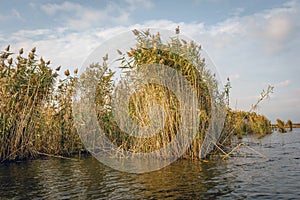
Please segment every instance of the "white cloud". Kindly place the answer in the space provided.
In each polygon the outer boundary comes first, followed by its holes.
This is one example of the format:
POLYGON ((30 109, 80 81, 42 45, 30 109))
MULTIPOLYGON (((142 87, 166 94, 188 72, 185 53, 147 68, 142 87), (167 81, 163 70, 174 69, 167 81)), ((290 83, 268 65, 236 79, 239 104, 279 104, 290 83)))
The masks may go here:
POLYGON ((223 0, 193 0, 192 2, 195 4, 200 4, 209 2, 212 3, 222 3, 223 0))
POLYGON ((276 89, 277 88, 281 88, 289 86, 291 83, 291 81, 290 80, 287 80, 280 82, 274 85, 276 89))
POLYGON ((275 15, 268 19, 266 23, 267 23, 265 29, 263 30, 263 34, 265 41, 265 48, 268 53, 271 53, 279 51, 283 48, 285 43, 291 36, 293 28, 293 24, 289 16, 285 15, 275 15))
POLYGON ((11 40, 18 41, 24 40, 26 38, 34 39, 34 37, 39 36, 43 36, 43 37, 48 35, 48 34, 52 32, 51 30, 47 29, 36 29, 34 30, 20 30, 12 34, 12 36, 10 38, 11 40))
POLYGON ((229 76, 230 80, 231 81, 235 81, 239 79, 240 77, 240 75, 238 74, 234 74, 229 76))
POLYGON ((131 10, 132 11, 137 9, 138 8, 144 8, 148 9, 153 7, 153 3, 151 1, 147 0, 126 0, 126 1, 129 5, 129 10, 131 10))
POLYGON ((60 20, 69 28, 77 30, 91 28, 96 26, 105 25, 112 24, 110 25, 128 24, 130 21, 130 13, 135 10, 143 8, 147 9, 151 8, 154 4, 150 1, 144 0, 125 0, 126 4, 125 7, 122 7, 118 4, 112 1, 110 1, 105 5, 103 9, 97 9, 92 7, 82 6, 81 4, 72 2, 64 2, 60 4, 53 3, 49 3, 41 6, 41 9, 49 15, 53 16, 57 15, 61 16, 60 20))
MULTIPOLYGON (((248 16, 240 17, 235 16, 217 24, 209 26, 201 22, 188 23, 182 22, 176 22, 169 20, 154 20, 148 21, 143 24, 134 24, 130 26, 121 25, 110 28, 99 28, 94 26, 94 24, 104 24, 108 23, 123 24, 130 22, 130 18, 129 9, 134 9, 130 5, 135 5, 133 0, 128 0, 128 8, 122 9, 114 3, 110 3, 100 11, 89 7, 84 7, 79 4, 71 2, 67 2, 59 4, 46 4, 41 8, 51 16, 59 15, 63 15, 62 21, 67 24, 67 28, 27 30, 21 30, 4 40, 0 35, 0 46, 6 46, 8 41, 12 46, 12 48, 17 49, 23 47, 27 51, 36 45, 39 54, 52 61, 53 66, 61 65, 65 68, 71 68, 80 67, 89 54, 99 45, 104 41, 122 32, 136 28, 140 29, 149 27, 173 30, 179 25, 182 33, 189 36, 202 44, 204 48, 214 60, 223 77, 230 77, 232 84, 232 104, 238 101, 238 108, 248 110, 257 99, 257 95, 261 93, 261 83, 285 80, 276 84, 274 89, 288 86, 292 83, 296 86, 300 81, 279 71, 287 71, 294 66, 294 60, 289 60, 285 58, 283 53, 287 48, 289 43, 300 42, 299 34, 300 21, 298 21, 300 15, 297 3, 286 4, 283 8, 277 8, 248 16), (284 60, 283 64, 278 63, 278 60, 284 60), (77 30, 70 31, 70 27, 77 30), (80 29, 77 27, 85 27, 85 29, 80 29), (282 57, 278 58, 279 53, 282 57), (119 20, 124 20, 119 23, 119 20)), ((262 106, 262 111, 267 113, 270 117, 272 113, 277 112, 276 107, 280 107, 279 105, 289 104, 287 101, 279 99, 281 103, 272 103, 272 97, 267 106, 262 106)), ((294 93, 288 93, 287 98, 295 98, 294 93)), ((152 6, 146 3, 143 7, 148 8, 152 6)), ((137 0, 141 4, 146 2, 137 0)), ((278 98, 282 95, 277 94, 278 98)), ((296 47, 300 51, 299 46, 296 47)))
POLYGON ((0 22, 3 21, 11 19, 15 19, 19 20, 24 21, 24 18, 22 17, 20 13, 17 9, 13 8, 13 10, 12 8, 8 14, 1 14, 0 12, 0 22))
POLYGON ((20 20, 24 20, 21 16, 21 15, 16 9, 12 9, 11 12, 13 17, 14 17, 20 20))
POLYGON ((277 41, 281 41, 286 39, 291 31, 292 27, 292 25, 291 21, 288 17, 283 15, 283 16, 278 15, 278 16, 271 17, 268 21, 268 24, 266 28, 266 36, 272 40, 277 41))
POLYGON ((233 16, 238 16, 244 12, 245 10, 246 9, 240 7, 235 9, 234 9, 231 14, 233 16))
POLYGON ((261 48, 264 52, 263 53, 271 54, 275 54, 285 49, 288 44, 287 42, 295 33, 299 32, 299 21, 297 20, 300 16, 300 7, 298 3, 294 2, 290 2, 285 4, 281 7, 265 10, 261 12, 250 15, 242 16, 240 17, 236 15, 224 21, 220 22, 215 25, 205 27, 206 31, 208 37, 213 37, 218 38, 218 40, 212 39, 218 42, 213 45, 217 48, 223 48, 231 44, 236 44, 248 42, 253 44, 256 43, 258 44, 257 49, 261 48))
POLYGON ((235 34, 240 34, 243 30, 241 24, 240 26, 240 22, 239 18, 231 18, 233 19, 229 19, 216 25, 211 27, 209 31, 209 33, 213 36, 221 35, 226 34, 234 35, 235 34))
MULTIPOLYGON (((201 42, 203 41, 210 48, 214 48, 213 52, 227 53, 229 48, 234 49, 245 48, 249 44, 253 46, 252 42, 259 40, 258 44, 263 44, 267 38, 274 43, 278 42, 278 46, 287 37, 293 29, 290 16, 299 15, 298 11, 294 9, 299 5, 290 3, 283 8, 277 8, 248 16, 240 17, 234 17, 212 26, 208 26, 201 22, 195 23, 174 22, 169 20, 152 20, 148 21, 144 24, 136 24, 129 27, 134 28, 151 27, 168 29, 172 30, 179 25, 182 33, 190 36, 201 42), (276 29, 279 25, 281 29, 276 29)), ((64 2, 60 4, 55 3, 42 5, 42 9, 50 15, 59 15, 63 13, 69 13, 72 17, 65 16, 64 19, 68 26, 77 29, 77 35, 67 32, 68 28, 52 31, 47 29, 29 30, 20 30, 9 39, 15 41, 20 41, 25 37, 31 42, 38 36, 43 36, 46 38, 35 41, 37 44, 52 40, 54 44, 59 45, 59 41, 70 45, 83 38, 87 38, 95 40, 103 39, 121 31, 129 30, 125 25, 107 29, 91 28, 95 24, 103 23, 107 20, 114 23, 121 20, 125 23, 130 21, 130 15, 124 11, 134 5, 138 5, 147 8, 151 8, 152 3, 144 0, 126 0, 128 8, 122 9, 116 3, 109 3, 101 10, 97 10, 91 7, 86 7, 74 2, 64 2), (93 37, 88 37, 83 34, 94 35, 93 37), (85 29, 90 31, 85 33, 85 29), (119 31, 114 32, 115 28, 119 31)), ((241 74, 231 73, 227 76, 233 75, 232 79, 238 79, 241 74)), ((99 41, 86 41, 83 45, 89 45, 99 41)), ((238 10, 242 13, 242 8, 238 10)), ((79 47, 78 51, 82 50, 79 47)))
POLYGON ((273 97, 273 94, 269 102, 267 101, 262 103, 261 107, 262 109, 262 113, 266 114, 273 122, 277 119, 275 118, 280 118, 284 120, 290 119, 294 122, 300 122, 300 117, 299 113, 300 113, 299 107, 300 103, 300 93, 295 93, 294 89, 290 90, 286 89, 279 93, 275 88, 276 97, 273 97))
POLYGON ((0 14, 0 22, 3 21, 4 21, 5 17, 4 15, 0 14))
POLYGON ((82 10, 84 8, 79 4, 70 2, 66 1, 68 2, 64 2, 61 4, 50 4, 52 3, 46 4, 41 6, 42 10, 46 12, 48 14, 54 14, 60 11, 72 12, 73 11, 77 12, 82 10))
POLYGON ((41 7, 46 13, 53 16, 58 15, 62 17, 60 18, 67 27, 73 29, 77 30, 86 29, 100 25, 113 23, 114 24, 125 24, 129 22, 129 13, 122 9, 117 4, 113 2, 109 2, 103 9, 99 10, 91 7, 87 7, 83 6, 78 3, 70 2, 65 2, 61 4, 46 4, 41 7))
POLYGON ((34 3, 32 2, 31 2, 30 1, 29 6, 34 9, 38 6, 34 3))

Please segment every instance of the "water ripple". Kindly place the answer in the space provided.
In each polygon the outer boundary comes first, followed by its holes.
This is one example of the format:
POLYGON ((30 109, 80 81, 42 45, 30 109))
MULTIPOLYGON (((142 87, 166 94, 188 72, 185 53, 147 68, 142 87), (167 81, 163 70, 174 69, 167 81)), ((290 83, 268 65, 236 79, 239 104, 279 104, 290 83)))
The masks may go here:
POLYGON ((300 195, 298 187, 300 179, 300 133, 299 129, 291 133, 283 134, 275 133, 264 138, 260 141, 254 141, 250 144, 252 148, 267 156, 264 158, 252 152, 246 152, 251 157, 243 158, 231 158, 225 161, 219 160, 207 162, 180 160, 158 171, 144 174, 132 174, 116 171, 103 165, 93 158, 86 158, 79 161, 52 159, 45 159, 0 165, 0 199, 185 199, 209 199, 213 198, 230 199, 297 199, 300 195))

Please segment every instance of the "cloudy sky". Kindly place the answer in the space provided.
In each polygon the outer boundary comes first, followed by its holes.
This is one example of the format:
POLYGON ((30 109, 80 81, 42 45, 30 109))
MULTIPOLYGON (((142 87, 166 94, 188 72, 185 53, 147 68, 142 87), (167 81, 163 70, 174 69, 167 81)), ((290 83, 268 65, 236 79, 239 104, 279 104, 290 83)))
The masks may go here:
POLYGON ((201 44, 215 64, 219 74, 225 83, 226 78, 230 76, 232 89, 230 106, 235 109, 249 110, 256 101, 262 90, 270 84, 274 86, 274 92, 269 99, 260 104, 257 112, 264 114, 274 122, 278 117, 284 120, 290 119, 295 122, 300 122, 300 15, 300 1, 267 0, 260 0, 245 1, 239 0, 209 0, 157 1, 144 0, 96 1, 50 1, 28 0, 21 1, 13 0, 1 2, 0 13, 0 48, 4 49, 9 43, 13 51, 17 52, 21 46, 27 51, 36 46, 38 50, 38 54, 52 61, 53 68, 61 64, 64 69, 80 67, 88 56, 104 41, 120 33, 137 28, 145 28, 149 27, 163 28, 172 30, 179 25, 182 33, 194 39, 197 43, 201 44))

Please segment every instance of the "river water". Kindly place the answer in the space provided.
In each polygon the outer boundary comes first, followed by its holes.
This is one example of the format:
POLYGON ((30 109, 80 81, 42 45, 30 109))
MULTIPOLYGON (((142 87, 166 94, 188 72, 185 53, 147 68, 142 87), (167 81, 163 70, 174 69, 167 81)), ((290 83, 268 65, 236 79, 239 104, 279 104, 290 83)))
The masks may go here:
POLYGON ((249 146, 241 146, 234 157, 224 160, 219 159, 214 161, 204 162, 197 161, 179 160, 161 170, 144 174, 130 174, 114 170, 102 164, 90 157, 81 159, 78 161, 52 158, 42 159, 6 164, 0 164, 0 199, 184 199, 265 199, 300 199, 300 129, 295 129, 293 132, 282 134, 276 132, 259 140, 249 137, 242 140, 249 146))

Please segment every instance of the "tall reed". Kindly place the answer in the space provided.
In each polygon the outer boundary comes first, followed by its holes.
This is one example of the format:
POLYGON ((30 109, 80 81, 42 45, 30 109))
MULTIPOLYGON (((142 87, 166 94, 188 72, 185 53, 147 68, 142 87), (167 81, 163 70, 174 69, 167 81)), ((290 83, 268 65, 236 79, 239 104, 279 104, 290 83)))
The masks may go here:
POLYGON ((279 132, 284 133, 286 132, 285 127, 285 125, 283 121, 278 118, 279 119, 276 119, 278 130, 279 132))
POLYGON ((76 131, 72 125, 70 105, 72 88, 73 77, 68 77, 59 84, 57 90, 55 83, 59 73, 53 71, 50 65, 50 61, 45 61, 42 57, 38 58, 36 52, 36 48, 33 48, 25 57, 23 49, 20 49, 18 54, 16 55, 10 51, 10 45, 5 50, 0 52, 0 161, 23 159, 36 156, 40 153, 61 153, 68 152, 80 143, 76 131))
POLYGON ((255 112, 235 111, 228 110, 224 131, 229 131, 233 126, 234 128, 232 133, 233 135, 237 135, 238 138, 242 138, 244 135, 251 134, 255 135, 260 138, 268 134, 272 133, 271 122, 263 115, 259 115, 255 112))
POLYGON ((291 120, 287 120, 286 125, 285 124, 286 128, 288 128, 289 131, 292 131, 293 129, 293 124, 291 120))
MULTIPOLYGON (((120 111, 114 109, 112 100, 116 93, 114 79, 115 72, 107 68, 107 55, 103 60, 103 64, 93 63, 77 78, 77 70, 72 74, 69 70, 65 71, 63 76, 59 76, 60 66, 54 70, 50 66, 50 62, 38 57, 34 48, 25 56, 22 48, 17 55, 11 52, 9 45, 5 50, 0 52, 0 161, 15 160, 49 154, 57 154, 68 155, 85 150, 74 125, 72 105, 76 105, 74 94, 75 85, 88 85, 97 82, 95 95, 90 93, 95 91, 87 89, 82 92, 83 98, 95 96, 94 101, 97 114, 97 120, 109 139, 119 148, 128 151, 139 153, 153 152, 166 146, 176 137, 181 126, 181 120, 183 116, 180 100, 173 91, 159 84, 152 83, 141 86, 133 92, 129 100, 128 115, 140 127, 150 126, 152 120, 163 124, 163 128, 159 130, 154 129, 149 131, 157 134, 144 138, 134 137, 122 130, 114 117, 118 115, 122 117, 120 111), (154 118, 151 114, 151 109, 158 105, 154 118)), ((147 31, 141 31, 133 30, 137 40, 137 45, 124 54, 118 50, 120 57, 120 69, 123 73, 126 80, 121 86, 129 90, 134 89, 132 83, 147 76, 154 76, 158 73, 154 71, 147 74, 143 73, 143 64, 159 64, 168 68, 175 70, 186 80, 196 94, 198 103, 194 112, 200 117, 200 121, 197 125, 194 139, 190 144, 183 157, 195 159, 201 158, 202 145, 205 140, 211 121, 213 109, 220 109, 225 106, 229 106, 229 94, 230 84, 225 85, 225 91, 218 91, 218 84, 214 75, 207 69, 205 60, 201 56, 201 46, 196 44, 192 41, 188 42, 180 39, 176 34, 168 43, 162 42, 159 33, 153 35, 147 31), (125 75, 131 70, 136 74, 125 75)), ((252 112, 232 111, 228 110, 224 129, 218 141, 211 140, 211 143, 217 147, 229 146, 233 135, 240 137, 247 133, 254 134, 260 137, 271 132, 270 123, 266 117, 252 112)), ((180 145, 171 152, 167 150, 156 156, 163 158, 169 157, 170 153, 176 156, 180 153, 180 145)), ((181 85, 180 78, 170 77, 177 85, 181 85)), ((128 123, 125 119, 121 119, 121 123, 128 123)), ((215 116, 217 121, 222 116, 215 116)), ((214 134, 216 128, 211 126, 214 134)), ((87 133, 92 130, 86 130, 87 133)))
POLYGON ((15 59, 12 58, 13 53, 7 47, 6 51, 1 52, 0 69, 0 85, 1 89, 0 112, 1 121, 0 144, 1 148, 0 153, 0 158, 10 160, 26 158, 34 155, 35 139, 35 129, 38 125, 38 122, 41 115, 40 111, 47 99, 53 88, 54 81, 58 74, 52 72, 51 68, 49 68, 49 62, 45 62, 41 57, 38 61, 35 54, 36 50, 34 47, 30 52, 27 57, 23 57, 23 50, 21 49, 15 59))
MULTIPOLYGON (((212 105, 212 99, 219 99, 218 104, 226 104, 224 94, 218 93, 217 88, 217 82, 214 76, 205 66, 205 60, 200 58, 201 46, 196 45, 192 40, 188 45, 186 41, 182 41, 176 36, 171 38, 170 42, 165 44, 161 40, 159 33, 153 35, 147 31, 140 31, 134 30, 137 40, 137 45, 124 54, 120 51, 121 58, 119 60, 121 64, 120 69, 126 74, 130 70, 135 70, 136 74, 126 77, 129 81, 122 86, 128 90, 131 90, 131 83, 136 82, 136 79, 143 79, 143 68, 144 64, 159 64, 174 69, 179 73, 188 81, 192 88, 196 92, 199 102, 197 109, 198 115, 201 116, 201 121, 198 125, 194 140, 184 156, 196 159, 200 157, 201 145, 210 123, 212 105), (212 86, 214 92, 210 93, 207 84, 212 86)), ((114 115, 123 116, 118 112, 113 114, 111 100, 114 94, 114 72, 107 70, 105 59, 102 64, 92 64, 80 77, 79 82, 88 82, 88 79, 99 72, 103 73, 97 84, 95 100, 99 123, 106 134, 118 147, 131 152, 143 153, 152 152, 162 148, 169 144, 176 136, 179 130, 182 113, 178 98, 174 93, 163 86, 156 84, 148 84, 135 91, 131 96, 129 102, 129 109, 127 114, 136 123, 141 127, 150 125, 150 116, 149 109, 154 105, 160 105, 162 110, 167 111, 164 113, 160 113, 158 118, 165 123, 162 129, 156 134, 150 137, 144 138, 140 138, 134 137, 122 130, 115 120, 114 115)), ((158 75, 154 69, 152 72, 148 72, 146 76, 153 77, 158 75)), ((160 157, 164 158, 168 156, 170 152, 166 150, 160 157)), ((172 152, 176 157, 180 150, 175 148, 172 152)), ((127 123, 126 120, 121 119, 122 123, 127 123)), ((179 80, 173 77, 175 82, 179 80)), ((82 95, 90 96, 87 93, 82 95)))

